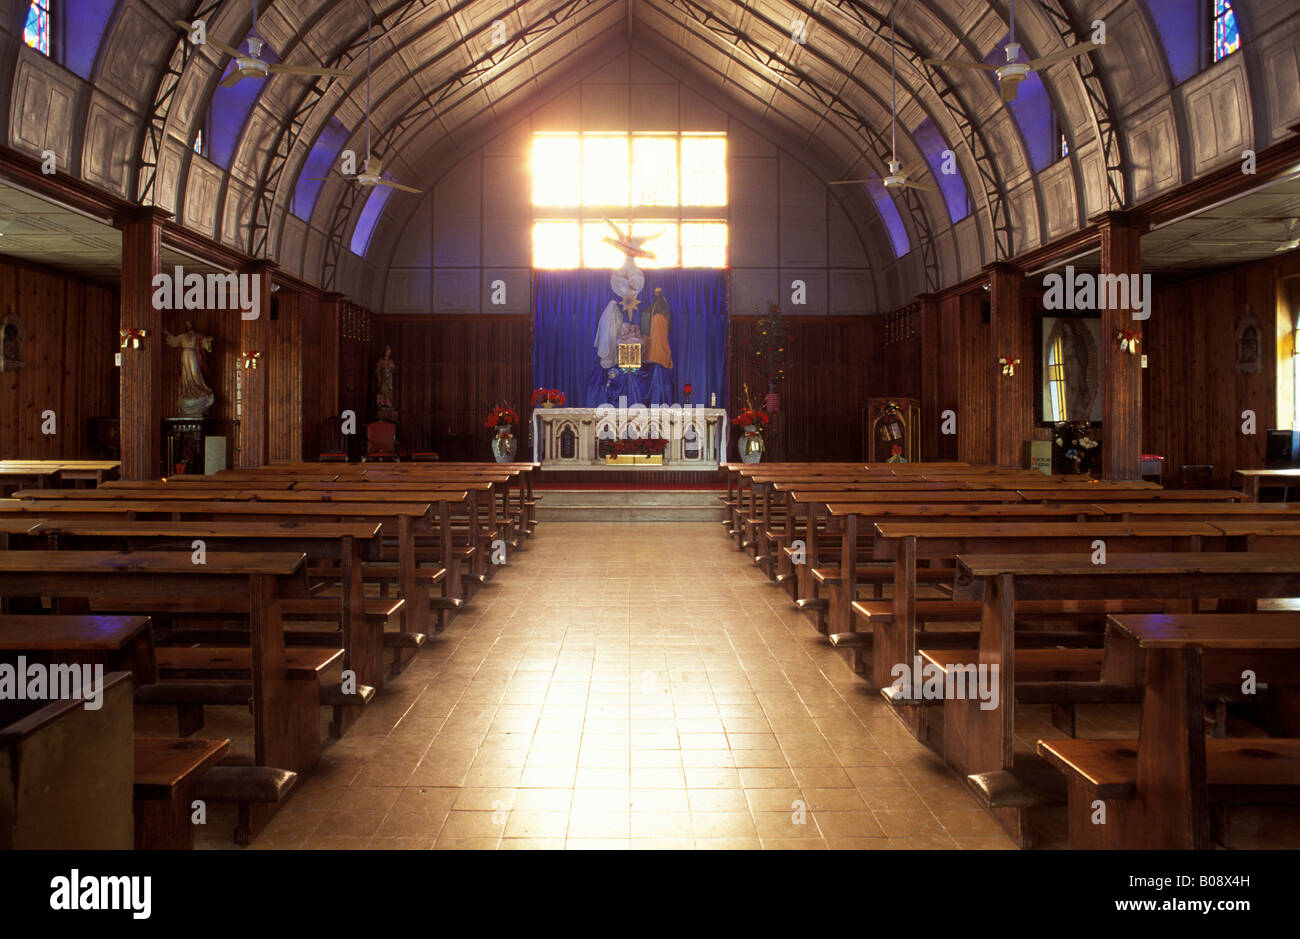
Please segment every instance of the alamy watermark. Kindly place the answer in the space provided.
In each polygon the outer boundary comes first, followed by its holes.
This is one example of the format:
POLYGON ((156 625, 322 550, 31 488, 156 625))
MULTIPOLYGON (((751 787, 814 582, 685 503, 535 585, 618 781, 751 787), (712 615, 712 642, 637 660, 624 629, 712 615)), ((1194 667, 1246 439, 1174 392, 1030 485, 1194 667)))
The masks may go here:
POLYGON ((1043 307, 1047 310, 1093 311, 1098 310, 1131 310, 1134 321, 1149 319, 1152 290, 1150 274, 1110 274, 1078 272, 1071 266, 1066 266, 1064 275, 1057 273, 1048 274, 1043 280, 1044 292, 1043 307))
POLYGON ((895 678, 891 690, 899 700, 979 700, 981 710, 995 710, 999 702, 999 666, 974 663, 951 663, 942 667, 924 660, 917 654, 910 667, 904 662, 892 666, 890 674, 895 678))
POLYGON ((183 267, 175 266, 172 273, 160 272, 152 278, 154 308, 160 310, 225 310, 238 309, 242 320, 258 320, 261 310, 261 273, 185 273, 183 267))
POLYGON ((0 700, 19 700, 47 701, 84 699, 84 709, 93 711, 99 710, 103 705, 104 668, 102 664, 93 665, 28 663, 25 656, 20 655, 16 664, 0 663, 0 700))

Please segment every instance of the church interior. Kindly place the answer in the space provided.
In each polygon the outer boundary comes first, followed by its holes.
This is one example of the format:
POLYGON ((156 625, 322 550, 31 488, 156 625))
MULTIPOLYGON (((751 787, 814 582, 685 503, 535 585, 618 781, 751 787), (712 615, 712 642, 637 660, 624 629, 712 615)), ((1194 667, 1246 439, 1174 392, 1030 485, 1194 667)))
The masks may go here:
POLYGON ((0 844, 21 851, 435 850, 1056 850, 1296 850, 1300 841, 1300 415, 1300 4, 1281 0, 15 0, 0 8, 0 509, 0 844))

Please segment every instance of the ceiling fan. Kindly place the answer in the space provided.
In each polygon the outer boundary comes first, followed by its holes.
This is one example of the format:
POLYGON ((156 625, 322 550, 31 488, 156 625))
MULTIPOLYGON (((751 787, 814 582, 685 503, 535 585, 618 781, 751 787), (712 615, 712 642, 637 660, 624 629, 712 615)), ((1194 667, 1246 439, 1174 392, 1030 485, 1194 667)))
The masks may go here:
POLYGON ((998 66, 967 60, 925 59, 924 64, 991 71, 996 73, 1002 100, 1007 103, 1016 99, 1018 86, 1027 76, 1030 71, 1040 71, 1053 64, 1078 56, 1099 47, 1097 43, 1089 41, 1078 43, 1058 52, 1024 62, 1019 59, 1021 47, 1015 40, 1015 0, 1010 1, 1010 37, 1005 47, 1006 64, 998 66))
MULTIPOLYGON (((365 110, 366 132, 366 155, 360 172, 353 175, 339 174, 365 188, 371 188, 380 185, 420 195, 421 190, 382 178, 382 162, 371 156, 370 147, 370 77, 371 73, 370 40, 371 21, 368 10, 366 57, 366 103, 365 110)), ((328 178, 313 177, 309 179, 320 181, 328 178)))
POLYGON ((887 190, 908 189, 933 192, 934 188, 927 185, 909 181, 908 177, 922 166, 921 162, 917 162, 904 167, 897 158, 897 112, 894 33, 894 5, 891 1, 890 16, 891 38, 891 158, 888 163, 888 173, 883 177, 874 174, 866 178, 832 181, 829 185, 844 185, 880 182, 887 190))
MULTIPOLYGON (((219 83, 223 87, 231 87, 245 78, 264 78, 276 73, 321 76, 352 77, 352 73, 344 70, 270 63, 261 58, 262 49, 266 44, 257 34, 257 2, 253 2, 253 25, 247 40, 248 54, 244 53, 217 40, 205 36, 204 42, 233 58, 236 68, 219 83)), ((193 24, 178 20, 172 21, 188 35, 192 32, 193 24)))

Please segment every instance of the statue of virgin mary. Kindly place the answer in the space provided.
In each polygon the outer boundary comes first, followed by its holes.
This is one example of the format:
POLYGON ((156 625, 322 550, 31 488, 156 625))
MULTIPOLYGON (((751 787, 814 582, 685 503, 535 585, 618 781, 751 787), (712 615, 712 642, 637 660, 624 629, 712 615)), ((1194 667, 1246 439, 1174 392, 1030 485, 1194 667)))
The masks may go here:
MULTIPOLYGON (((627 322, 619 302, 611 299, 604 309, 599 319, 594 341, 595 350, 603 369, 612 369, 617 365, 618 345, 626 324, 639 332, 639 327, 627 322)), ((639 293, 644 288, 644 275, 629 255, 620 269, 613 270, 610 281, 614 294, 625 302, 639 293)))

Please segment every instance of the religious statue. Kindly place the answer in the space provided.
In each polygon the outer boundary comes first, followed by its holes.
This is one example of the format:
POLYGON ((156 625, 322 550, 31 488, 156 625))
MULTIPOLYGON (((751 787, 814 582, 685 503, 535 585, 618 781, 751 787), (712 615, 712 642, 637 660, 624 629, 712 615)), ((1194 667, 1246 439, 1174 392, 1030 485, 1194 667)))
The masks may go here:
POLYGON ((0 324, 0 372, 11 372, 21 369, 24 365, 22 347, 24 332, 21 320, 11 311, 0 324))
POLYGON ((671 322, 671 311, 661 288, 656 287, 654 291, 654 299, 648 313, 648 330, 643 323, 643 329, 649 332, 649 350, 646 358, 647 362, 661 365, 664 369, 672 369, 673 365, 669 340, 669 329, 671 322))
POLYGON ((204 380, 202 353, 212 351, 213 337, 202 335, 195 330, 191 322, 185 321, 185 331, 177 335, 165 331, 165 340, 169 347, 180 347, 182 357, 180 391, 177 400, 182 417, 204 417, 214 402, 215 396, 204 380))
MULTIPOLYGON (((644 331, 638 323, 645 320, 645 311, 636 319, 630 318, 639 308, 638 294, 644 286, 644 275, 634 262, 634 258, 655 258, 654 254, 642 248, 642 244, 659 234, 634 237, 629 233, 625 234, 607 218, 606 222, 614 232, 615 237, 606 236, 603 241, 625 254, 625 262, 611 274, 611 287, 621 302, 610 301, 601 315, 593 344, 602 368, 611 370, 621 363, 620 346, 640 345, 644 344, 644 331)), ((641 360, 636 356, 638 368, 641 360)))
POLYGON ((376 409, 380 416, 395 413, 394 383, 396 366, 391 354, 391 346, 385 345, 383 357, 376 363, 375 369, 376 387, 376 409))

